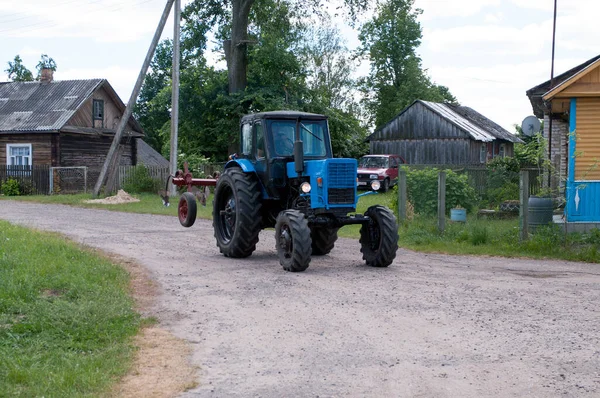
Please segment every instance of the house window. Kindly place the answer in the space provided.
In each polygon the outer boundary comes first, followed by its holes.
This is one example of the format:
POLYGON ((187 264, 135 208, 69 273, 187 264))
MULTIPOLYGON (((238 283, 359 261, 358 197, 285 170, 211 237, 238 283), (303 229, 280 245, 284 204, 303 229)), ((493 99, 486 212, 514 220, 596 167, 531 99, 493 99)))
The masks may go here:
POLYGON ((480 163, 485 163, 487 159, 487 145, 486 143, 482 143, 480 149, 480 163))
POLYGON ((32 148, 31 144, 7 144, 6 151, 7 156, 6 157, 8 166, 32 166, 32 148))
POLYGON ((101 121, 103 128, 104 112, 104 101, 102 100, 98 100, 94 99, 93 102, 93 123, 95 126, 95 121, 97 120, 101 121))
POLYGON ((499 149, 498 156, 501 157, 505 157, 505 144, 501 144, 499 145, 499 149))

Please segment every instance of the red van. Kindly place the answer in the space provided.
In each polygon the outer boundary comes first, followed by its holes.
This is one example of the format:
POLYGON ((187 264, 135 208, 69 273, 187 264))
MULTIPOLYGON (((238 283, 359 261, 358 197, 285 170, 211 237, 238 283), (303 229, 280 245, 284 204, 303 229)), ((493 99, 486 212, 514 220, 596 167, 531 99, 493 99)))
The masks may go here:
POLYGON ((381 185, 380 191, 385 192, 392 186, 397 183, 398 173, 399 166, 406 163, 400 155, 386 154, 381 155, 366 155, 359 159, 357 175, 358 179, 358 187, 361 188, 361 187, 369 189, 372 181, 375 180, 379 180, 381 185))

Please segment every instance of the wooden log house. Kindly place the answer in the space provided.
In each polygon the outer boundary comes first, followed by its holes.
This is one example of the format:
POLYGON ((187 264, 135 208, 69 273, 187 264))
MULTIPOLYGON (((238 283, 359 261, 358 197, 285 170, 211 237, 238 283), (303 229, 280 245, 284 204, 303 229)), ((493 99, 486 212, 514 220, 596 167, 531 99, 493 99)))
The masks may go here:
MULTIPOLYGON (((101 79, 54 81, 47 69, 42 75, 42 80, 34 82, 14 82, 0 83, 0 165, 14 166, 28 166, 45 165, 53 167, 88 166, 88 187, 94 186, 111 144, 117 127, 125 106, 107 80, 101 79)), ((120 165, 136 165, 139 160, 137 154, 137 139, 144 136, 143 129, 132 116, 127 125, 122 142, 120 165)))

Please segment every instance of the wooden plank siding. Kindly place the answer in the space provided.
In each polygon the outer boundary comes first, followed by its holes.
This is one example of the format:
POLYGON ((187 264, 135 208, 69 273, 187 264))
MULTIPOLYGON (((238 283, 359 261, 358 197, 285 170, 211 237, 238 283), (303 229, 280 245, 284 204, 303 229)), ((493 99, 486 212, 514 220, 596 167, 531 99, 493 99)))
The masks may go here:
POLYGON ((0 134, 0 165, 6 165, 7 163, 6 155, 7 144, 32 144, 32 165, 43 165, 52 166, 56 165, 57 159, 57 155, 52 146, 52 141, 56 139, 57 134, 45 133, 26 133, 22 134, 0 134))
POLYGON ((600 66, 598 66, 587 73, 556 95, 556 98, 563 98, 584 97, 597 96, 600 91, 600 66))
MULTIPOLYGON (((92 97, 85 101, 74 115, 66 124, 66 126, 87 127, 92 127, 116 130, 118 126, 122 112, 120 112, 112 97, 108 93, 104 87, 101 87, 93 93, 92 97), (93 99, 104 101, 104 114, 103 127, 99 125, 94 126, 92 118, 93 99)), ((133 131, 134 129, 131 123, 128 123, 126 131, 133 131)))
POLYGON ((580 181, 588 181, 593 180, 600 181, 600 98, 578 98, 576 114, 577 118, 575 135, 576 139, 575 150, 575 180, 580 181))

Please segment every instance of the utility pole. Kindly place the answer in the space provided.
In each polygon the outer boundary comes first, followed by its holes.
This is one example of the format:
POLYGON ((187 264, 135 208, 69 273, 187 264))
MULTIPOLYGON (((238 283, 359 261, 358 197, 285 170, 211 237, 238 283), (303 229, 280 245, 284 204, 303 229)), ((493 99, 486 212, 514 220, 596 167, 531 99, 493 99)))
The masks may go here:
POLYGON ((122 117, 115 133, 114 138, 99 176, 94 188, 93 196, 97 197, 105 181, 108 170, 117 167, 118 158, 117 153, 123 133, 132 114, 134 106, 142 86, 144 79, 165 25, 172 7, 175 0, 168 0, 156 31, 139 74, 135 85, 122 117))
MULTIPOLYGON (((179 109, 179 91, 180 69, 180 27, 181 9, 180 0, 175 0, 174 11, 174 28, 173 49, 172 72, 172 89, 171 124, 170 153, 170 174, 175 175, 177 168, 178 144, 178 131, 179 109)), ((171 183, 170 188, 170 196, 176 196, 176 186, 171 183)))

